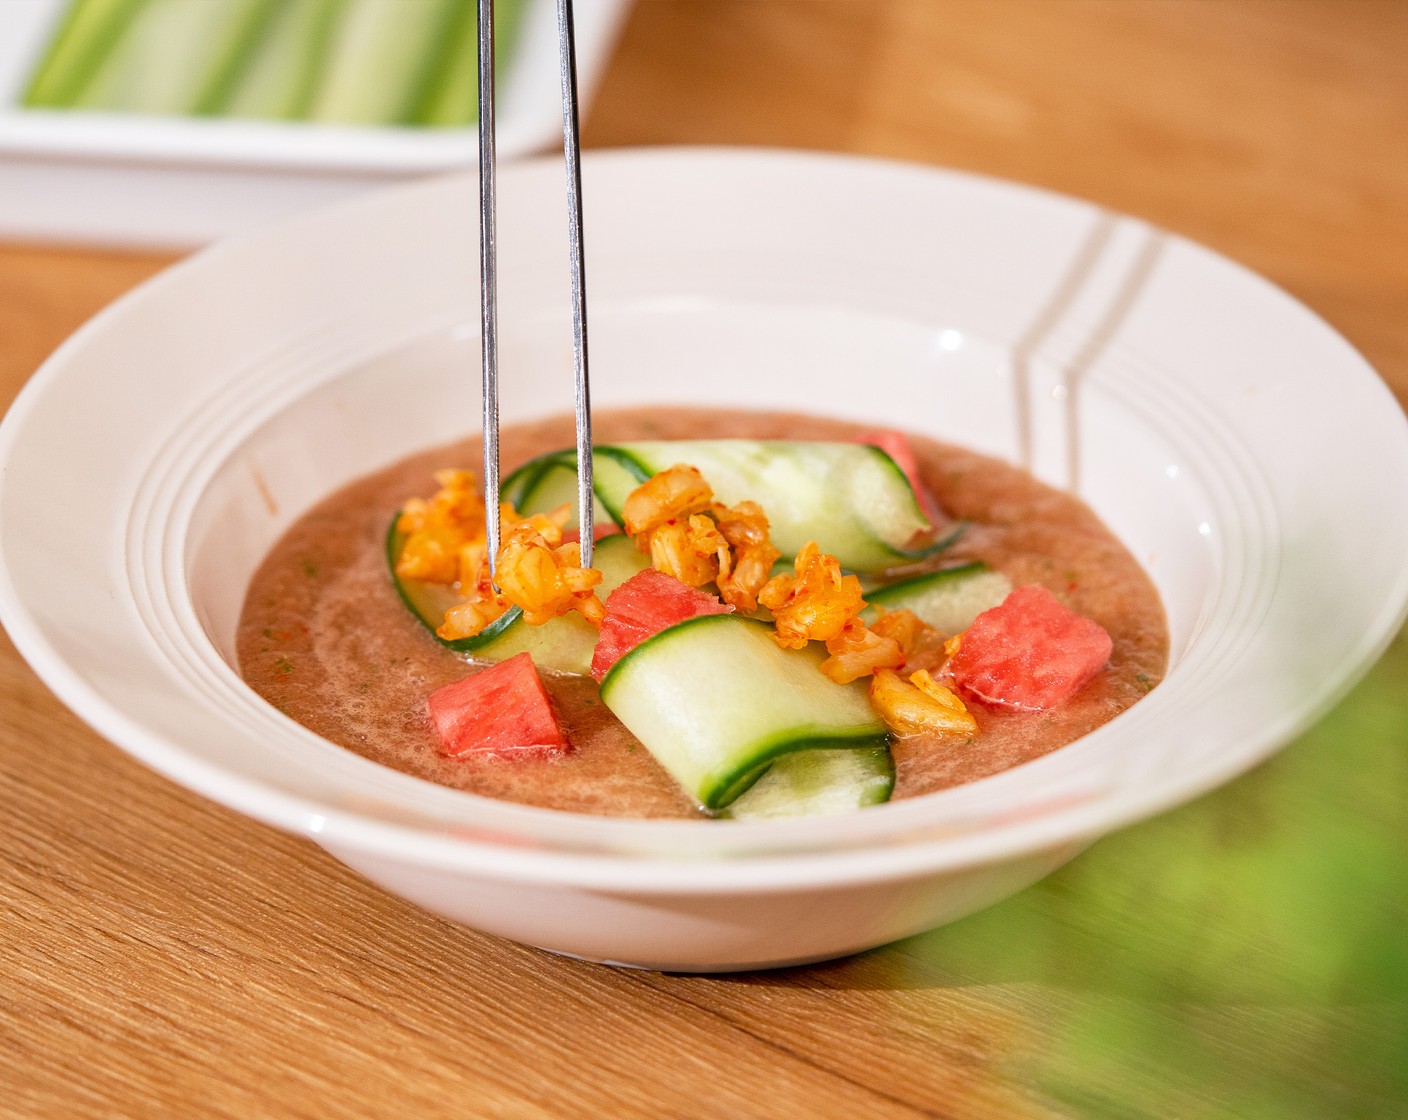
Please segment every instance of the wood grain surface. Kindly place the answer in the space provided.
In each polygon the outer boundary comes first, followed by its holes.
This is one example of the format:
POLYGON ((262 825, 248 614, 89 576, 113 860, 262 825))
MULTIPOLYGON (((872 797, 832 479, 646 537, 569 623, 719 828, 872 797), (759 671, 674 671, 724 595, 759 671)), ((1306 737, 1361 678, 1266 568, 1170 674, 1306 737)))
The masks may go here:
MULTIPOLYGON (((1401 642, 1334 714, 1267 766, 1200 802, 1106 840, 1060 873, 1001 906, 942 930, 835 964, 733 978, 636 973, 564 960, 446 923, 372 887, 314 848, 188 794, 104 743, 50 696, 3 638, 0 642, 0 1117, 563 1117, 1324 1118, 1408 1116, 1408 902, 1401 843, 1408 830, 1408 651, 1401 642)), ((1397 0, 638 0, 585 126, 589 147, 700 142, 833 149, 970 169, 1077 194, 1197 239, 1270 277, 1340 329, 1408 402, 1408 7, 1397 0)), ((0 405, 7 405, 45 355, 89 315, 169 262, 169 257, 0 245, 0 405)))

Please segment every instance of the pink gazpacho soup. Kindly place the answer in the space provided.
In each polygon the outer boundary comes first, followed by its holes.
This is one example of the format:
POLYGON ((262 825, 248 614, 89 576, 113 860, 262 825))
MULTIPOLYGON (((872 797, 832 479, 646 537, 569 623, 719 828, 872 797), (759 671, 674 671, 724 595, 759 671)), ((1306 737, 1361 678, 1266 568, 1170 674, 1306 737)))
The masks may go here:
POLYGON ((570 416, 503 428, 502 536, 491 579, 475 440, 429 450, 343 488, 303 515, 271 550, 250 585, 238 629, 239 668, 252 689, 299 724, 375 762, 455 789, 555 810, 636 818, 755 819, 849 812, 888 800, 921 796, 1009 769, 1067 745, 1139 701, 1164 675, 1169 638, 1157 590, 1133 557, 1084 504, 1009 464, 926 438, 810 416, 750 411, 653 408, 600 412, 595 418, 596 538, 591 565, 583 565, 576 521, 574 434, 570 416))

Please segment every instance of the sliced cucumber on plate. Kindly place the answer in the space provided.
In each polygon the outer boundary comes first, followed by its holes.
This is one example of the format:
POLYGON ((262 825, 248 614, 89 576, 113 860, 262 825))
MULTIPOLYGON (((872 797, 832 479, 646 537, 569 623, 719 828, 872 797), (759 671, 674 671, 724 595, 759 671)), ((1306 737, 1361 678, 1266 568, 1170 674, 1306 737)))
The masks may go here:
POLYGON ((306 116, 332 55, 337 27, 349 0, 282 0, 263 43, 234 81, 227 100, 217 111, 232 117, 277 120, 298 120, 306 116))
POLYGON ((32 80, 25 100, 28 105, 102 110, 113 109, 143 113, 203 115, 218 111, 255 44, 262 38, 280 0, 228 0, 213 3, 184 0, 145 0, 141 3, 86 0, 74 8, 49 53, 32 80))
MULTIPOLYGON (((477 25, 472 0, 71 0, 21 97, 24 106, 37 108, 309 121, 352 126, 457 126, 477 118, 477 25)), ((520 21, 521 0, 497 0, 496 45, 501 59, 508 58, 520 21)))

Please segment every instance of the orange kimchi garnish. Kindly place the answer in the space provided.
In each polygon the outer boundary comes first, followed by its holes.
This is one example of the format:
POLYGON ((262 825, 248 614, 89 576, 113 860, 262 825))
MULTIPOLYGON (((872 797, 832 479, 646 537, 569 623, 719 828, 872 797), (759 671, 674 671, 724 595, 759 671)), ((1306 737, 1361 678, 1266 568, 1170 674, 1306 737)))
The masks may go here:
POLYGON ((448 609, 437 634, 448 641, 475 636, 516 605, 530 624, 538 625, 576 610, 596 626, 604 615, 604 607, 593 589, 602 579, 600 571, 580 567, 580 549, 576 543, 563 543, 562 527, 572 516, 567 504, 547 513, 521 517, 508 502, 499 506, 503 533, 495 578, 491 582, 483 500, 472 472, 448 469, 434 475, 441 488, 429 500, 413 499, 406 503, 397 522, 397 530, 407 535, 395 567, 398 577, 455 586, 464 600, 448 609))
POLYGON ((622 511, 625 528, 642 552, 650 556, 653 567, 695 588, 714 582, 726 604, 745 611, 757 610, 757 594, 770 577, 772 565, 780 554, 770 541, 768 520, 758 503, 744 501, 731 508, 715 501, 712 488, 693 465, 677 464, 651 477, 628 496, 622 511))
POLYGON ((740 611, 751 612, 758 608, 758 594, 771 577, 772 566, 780 556, 780 551, 772 545, 769 534, 770 524, 762 508, 756 502, 744 501, 733 507, 716 504, 711 508, 719 531, 731 549, 727 559, 721 559, 720 571, 716 581, 723 600, 740 611))
POLYGON ((696 467, 680 464, 657 473, 633 491, 623 504, 622 515, 626 532, 635 539, 642 552, 648 552, 648 541, 643 543, 641 539, 659 526, 707 510, 713 502, 713 491, 696 467))
POLYGON ((889 610, 876 605, 875 610, 877 618, 869 627, 876 634, 894 641, 908 660, 915 651, 922 646, 926 637, 937 633, 909 609, 889 610))
POLYGON ((654 568, 677 579, 691 587, 699 587, 716 580, 721 569, 729 560, 728 544, 711 518, 703 514, 693 514, 683 519, 666 521, 638 538, 644 542, 654 568))
POLYGON ((821 663, 820 670, 832 680, 843 684, 871 674, 880 669, 897 669, 905 663, 905 655, 901 646, 894 638, 881 635, 868 627, 858 618, 851 618, 845 625, 839 634, 826 642, 829 657, 821 663))
POLYGON ((922 670, 911 674, 908 680, 893 670, 881 669, 875 673, 870 686, 870 699, 891 730, 900 735, 921 734, 972 734, 977 731, 977 723, 960 698, 947 687, 934 681, 928 672, 922 670))
POLYGON ((396 573, 400 578, 452 585, 461 578, 461 556, 465 548, 483 544, 485 533, 485 512, 476 477, 471 471, 448 469, 435 472, 434 476, 440 488, 430 500, 414 498, 405 503, 397 521, 397 531, 407 536, 396 564, 396 573))
POLYGON ((859 579, 854 575, 843 575, 836 557, 821 552, 815 541, 805 544, 794 560, 794 574, 784 573, 772 578, 761 590, 758 601, 773 613, 776 629, 774 640, 784 648, 803 648, 809 640, 828 641, 839 636, 849 620, 859 615, 864 606, 859 579))
POLYGON ((539 625, 576 610, 591 623, 598 627, 605 615, 604 605, 594 590, 604 577, 599 570, 580 567, 580 545, 576 542, 563 544, 560 526, 554 526, 546 533, 528 520, 513 526, 501 545, 494 579, 504 600, 522 609, 525 620, 531 625, 539 625))

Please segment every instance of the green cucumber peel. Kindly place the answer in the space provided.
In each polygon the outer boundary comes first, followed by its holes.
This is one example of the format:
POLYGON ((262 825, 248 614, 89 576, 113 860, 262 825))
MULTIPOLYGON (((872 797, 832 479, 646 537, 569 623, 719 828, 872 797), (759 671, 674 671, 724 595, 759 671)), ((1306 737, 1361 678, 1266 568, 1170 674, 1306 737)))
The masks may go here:
POLYGON ((496 639, 522 615, 521 608, 513 607, 478 634, 468 638, 449 640, 441 637, 435 632, 443 622, 445 611, 462 600, 453 590, 443 585, 403 579, 397 574, 397 564, 408 537, 397 528, 400 512, 391 521, 386 538, 386 556, 393 583, 403 603, 443 646, 458 653, 472 653, 496 639))
POLYGON ((600 682, 602 701, 700 804, 711 812, 723 809, 752 786, 771 762, 794 752, 886 747, 889 738, 884 723, 873 710, 864 684, 837 685, 819 671, 823 650, 783 650, 772 640, 768 624, 731 613, 693 617, 653 635, 621 657, 600 682))
MULTIPOLYGON (((527 651, 540 668, 584 675, 589 672, 592 654, 599 636, 597 629, 575 612, 536 626, 528 623, 519 607, 513 607, 475 636, 448 640, 436 633, 446 610, 463 600, 451 587, 400 578, 396 572, 396 565, 407 537, 396 528, 399 515, 391 521, 386 538, 386 557, 392 581, 402 602, 444 648, 476 660, 497 662, 527 651)), ((649 563, 629 539, 618 535, 597 542, 593 564, 604 573, 597 593, 603 597, 649 563)))
POLYGON ((868 624, 875 621, 878 607, 887 610, 910 610, 925 623, 951 636, 967 628, 978 614, 1000 604, 1012 589, 1012 584, 1006 576, 981 562, 971 562, 959 566, 933 571, 905 579, 868 592, 866 596, 867 607, 860 618, 868 624))
MULTIPOLYGON (((571 449, 544 455, 530 461, 510 474, 500 487, 501 498, 512 503, 520 515, 546 512, 566 502, 573 508, 573 516, 567 527, 576 526, 577 454, 571 449)), ((607 445, 593 448, 593 477, 596 515, 623 526, 622 507, 627 496, 655 473, 626 449, 607 445)))
POLYGON ((894 789, 895 767, 889 747, 869 747, 844 750, 807 750, 784 755, 773 762, 749 788, 735 799, 720 815, 729 819, 752 820, 838 815, 888 801, 894 789))

